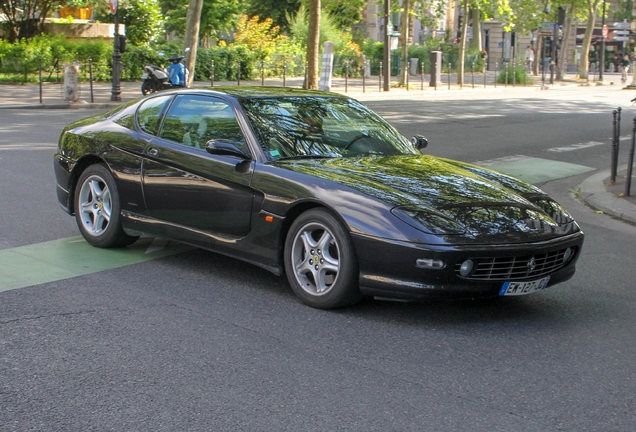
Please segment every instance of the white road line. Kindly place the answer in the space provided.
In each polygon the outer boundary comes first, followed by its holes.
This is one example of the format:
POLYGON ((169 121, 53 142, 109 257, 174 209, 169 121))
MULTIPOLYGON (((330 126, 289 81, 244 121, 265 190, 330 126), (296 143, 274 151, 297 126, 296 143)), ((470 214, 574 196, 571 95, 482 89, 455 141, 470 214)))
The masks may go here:
POLYGON ((566 146, 562 147, 558 147, 547 149, 547 151, 552 152, 566 152, 578 150, 580 149, 592 147, 607 144, 603 142, 601 142, 589 141, 591 142, 573 144, 566 146))

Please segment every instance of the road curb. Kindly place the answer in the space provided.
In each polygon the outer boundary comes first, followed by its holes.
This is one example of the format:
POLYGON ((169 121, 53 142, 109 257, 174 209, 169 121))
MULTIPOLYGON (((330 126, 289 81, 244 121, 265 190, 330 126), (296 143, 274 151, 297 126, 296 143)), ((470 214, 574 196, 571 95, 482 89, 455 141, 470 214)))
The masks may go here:
MULTIPOLYGON (((580 195, 581 199, 588 205, 593 208, 616 218, 636 224, 636 206, 614 194, 607 191, 604 185, 604 181, 609 178, 611 174, 610 170, 606 170, 593 175, 584 180, 579 187, 580 195)), ((626 165, 618 168, 619 170, 626 169, 626 165)))

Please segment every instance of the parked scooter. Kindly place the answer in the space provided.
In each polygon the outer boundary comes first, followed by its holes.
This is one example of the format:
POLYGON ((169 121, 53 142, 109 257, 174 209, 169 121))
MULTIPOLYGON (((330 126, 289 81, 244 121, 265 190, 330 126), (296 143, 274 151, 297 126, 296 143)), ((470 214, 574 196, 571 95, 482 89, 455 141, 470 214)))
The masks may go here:
POLYGON ((141 91, 143 95, 175 87, 187 87, 188 77, 189 74, 187 68, 181 62, 185 56, 177 56, 168 59, 171 63, 167 70, 159 66, 153 65, 146 65, 143 73, 141 77, 142 81, 141 91))

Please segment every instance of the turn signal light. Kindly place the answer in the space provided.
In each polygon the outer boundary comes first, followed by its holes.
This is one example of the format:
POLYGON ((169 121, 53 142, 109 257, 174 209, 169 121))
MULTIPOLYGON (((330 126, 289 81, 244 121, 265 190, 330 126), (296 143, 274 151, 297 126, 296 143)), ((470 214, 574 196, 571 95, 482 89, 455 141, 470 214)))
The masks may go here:
POLYGON ((441 260, 437 259, 417 259, 416 263, 416 267, 426 269, 442 269, 445 267, 445 263, 441 260))

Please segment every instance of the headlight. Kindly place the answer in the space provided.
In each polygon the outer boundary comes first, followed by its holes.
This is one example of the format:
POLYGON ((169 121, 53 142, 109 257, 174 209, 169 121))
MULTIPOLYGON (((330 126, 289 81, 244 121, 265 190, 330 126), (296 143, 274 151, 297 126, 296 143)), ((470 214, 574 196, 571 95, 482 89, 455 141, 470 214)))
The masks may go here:
POLYGON ((448 234, 462 234, 467 231, 463 226, 451 219, 439 213, 429 210, 400 207, 396 207, 391 212, 402 221, 419 230, 431 234, 441 235, 448 234))

